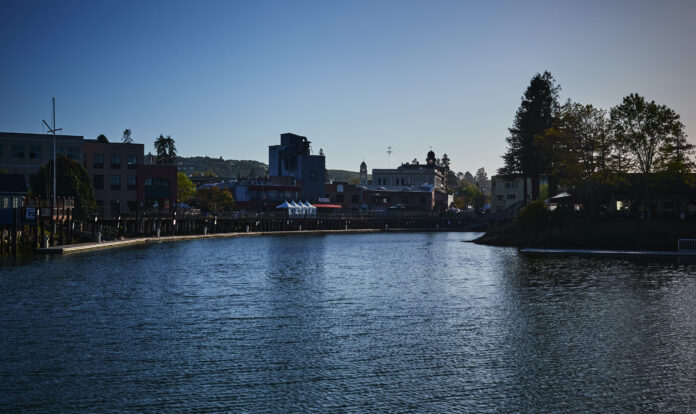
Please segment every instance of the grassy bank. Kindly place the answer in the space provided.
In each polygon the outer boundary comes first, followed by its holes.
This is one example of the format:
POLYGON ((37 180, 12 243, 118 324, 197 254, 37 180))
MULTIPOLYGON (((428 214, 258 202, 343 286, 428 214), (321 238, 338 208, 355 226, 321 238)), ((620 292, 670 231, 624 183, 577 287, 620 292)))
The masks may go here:
POLYGON ((659 251, 672 251, 677 250, 677 241, 681 238, 696 238, 696 221, 690 220, 679 221, 675 220, 645 220, 622 218, 601 218, 599 219, 573 219, 566 222, 561 225, 550 222, 541 228, 528 228, 517 220, 506 225, 490 229, 486 234, 475 241, 476 243, 503 246, 549 248, 586 249, 654 250, 659 251))

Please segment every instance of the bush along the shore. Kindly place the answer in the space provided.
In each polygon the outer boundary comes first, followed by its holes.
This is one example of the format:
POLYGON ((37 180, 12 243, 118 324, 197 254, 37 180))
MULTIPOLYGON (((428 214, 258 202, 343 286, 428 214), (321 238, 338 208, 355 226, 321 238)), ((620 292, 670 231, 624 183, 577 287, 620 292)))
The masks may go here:
POLYGON ((677 240, 681 238, 693 238, 696 233, 696 222, 692 220, 653 220, 610 216, 578 216, 571 206, 561 206, 553 211, 548 211, 542 201, 536 201, 523 208, 517 218, 510 223, 492 228, 475 242, 482 244, 518 247, 593 249, 646 250, 673 251, 677 249, 677 240))

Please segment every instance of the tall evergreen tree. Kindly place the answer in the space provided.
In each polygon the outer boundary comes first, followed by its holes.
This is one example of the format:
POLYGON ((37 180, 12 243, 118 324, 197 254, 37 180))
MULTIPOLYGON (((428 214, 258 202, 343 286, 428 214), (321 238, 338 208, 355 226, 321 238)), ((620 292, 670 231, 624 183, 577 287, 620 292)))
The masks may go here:
POLYGON ((162 164, 162 165, 167 163, 167 140, 162 134, 155 140, 154 145, 156 153, 156 160, 157 164, 162 164))
POLYGON ((174 139, 169 136, 165 137, 161 134, 155 141, 154 145, 156 152, 156 160, 157 164, 166 165, 172 165, 176 163, 177 150, 176 148, 174 139))
POLYGON ((166 144, 168 163, 171 164, 176 164, 177 150, 176 148, 174 139, 169 136, 169 134, 166 138, 166 144))
POLYGON ((544 160, 542 155, 535 145, 535 138, 541 135, 553 125, 554 116, 559 107, 558 96, 560 89, 550 72, 546 71, 542 74, 536 74, 531 80, 529 85, 522 98, 521 104, 517 111, 512 128, 509 129, 510 136, 506 138, 508 146, 507 152, 503 157, 505 166, 498 172, 503 175, 521 175, 524 179, 524 204, 528 202, 527 197, 528 191, 526 178, 531 178, 533 200, 539 198, 539 189, 540 175, 547 172, 548 166, 544 164, 544 160))

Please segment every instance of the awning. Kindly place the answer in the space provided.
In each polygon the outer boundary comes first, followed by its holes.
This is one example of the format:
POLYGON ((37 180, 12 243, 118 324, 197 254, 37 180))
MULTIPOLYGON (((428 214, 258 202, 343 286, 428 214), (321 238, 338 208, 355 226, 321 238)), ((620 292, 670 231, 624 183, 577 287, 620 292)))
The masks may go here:
POLYGON ((334 204, 314 204, 313 206, 319 209, 323 208, 330 209, 339 209, 343 208, 342 205, 334 204))

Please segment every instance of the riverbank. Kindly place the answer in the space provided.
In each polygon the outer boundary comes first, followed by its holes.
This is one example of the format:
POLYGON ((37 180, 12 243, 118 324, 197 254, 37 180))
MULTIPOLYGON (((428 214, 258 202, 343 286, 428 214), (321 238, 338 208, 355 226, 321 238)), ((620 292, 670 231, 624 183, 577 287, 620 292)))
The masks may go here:
POLYGON ((289 236, 296 235, 343 234, 355 234, 389 232, 434 232, 439 230, 433 229, 391 229, 387 230, 379 229, 338 229, 334 230, 314 230, 292 231, 245 232, 220 233, 201 235, 192 235, 149 237, 136 238, 113 241, 82 243, 34 249, 35 253, 44 254, 71 254, 97 250, 101 250, 124 247, 148 243, 158 243, 201 239, 220 238, 251 237, 269 235, 285 235, 289 236))
POLYGON ((624 218, 600 218, 598 219, 575 219, 561 225, 549 225, 541 229, 524 229, 517 221, 501 226, 492 228, 474 242, 478 244, 524 248, 564 249, 648 251, 676 251, 678 240, 696 238, 696 220, 644 220, 624 218))

